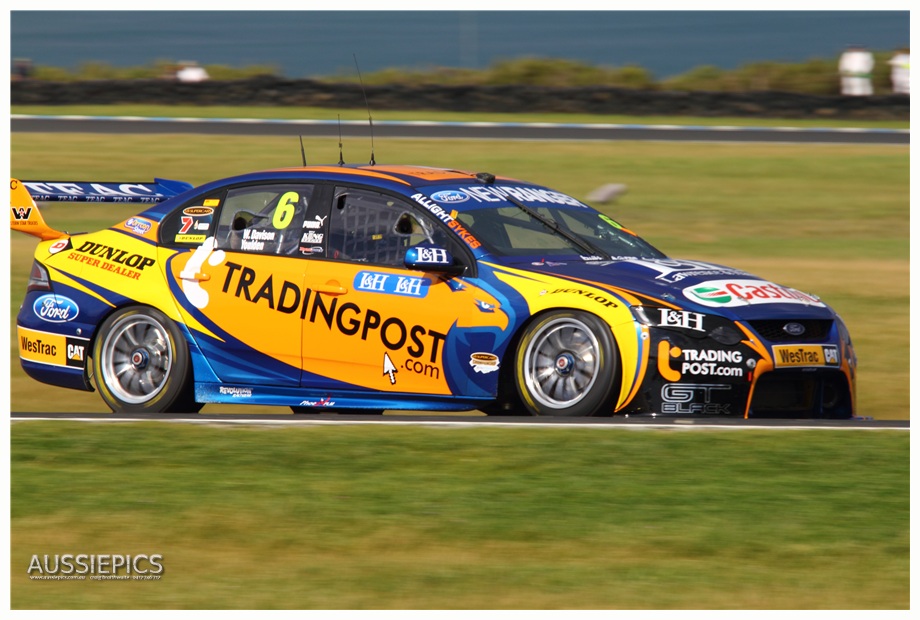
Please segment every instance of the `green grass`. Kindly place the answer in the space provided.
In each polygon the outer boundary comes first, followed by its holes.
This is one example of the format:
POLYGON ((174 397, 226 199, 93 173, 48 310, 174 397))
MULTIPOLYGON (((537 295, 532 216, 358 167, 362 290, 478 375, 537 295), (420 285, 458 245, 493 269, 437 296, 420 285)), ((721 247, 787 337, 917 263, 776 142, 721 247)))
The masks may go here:
POLYGON ((361 427, 221 428, 143 423, 89 425, 64 422, 16 422, 11 429, 11 604, 13 608, 553 609, 907 609, 909 605, 909 435, 894 431, 658 431, 563 429, 454 429, 361 427), (163 580, 144 583, 34 582, 26 575, 32 554, 162 554, 163 580))
MULTIPOLYGON (((708 260, 747 269, 765 278, 820 295, 846 319, 859 353, 859 413, 883 419, 909 419, 909 146, 707 144, 615 142, 536 142, 409 140, 377 140, 375 151, 380 163, 414 163, 490 172, 539 182, 582 199, 602 183, 626 183, 630 191, 614 205, 598 206, 672 256, 708 260)), ((296 138, 61 134, 16 134, 11 135, 11 170, 18 178, 41 180, 151 180, 153 176, 182 179, 196 184, 253 170, 300 165, 300 147, 296 138)), ((103 407, 98 395, 38 386, 21 372, 13 340, 11 354, 11 401, 13 410, 98 411, 103 407)), ((52 205, 43 211, 50 225, 70 231, 92 230, 109 225, 135 212, 132 207, 96 205, 52 205)), ((11 329, 21 301, 35 240, 17 233, 11 239, 11 329)), ((326 163, 338 161, 337 139, 304 139, 309 162, 326 163)), ((344 143, 346 162, 367 162, 371 143, 352 139, 344 143)))
MULTIPOLYGON (((909 121, 891 121, 858 119, 806 119, 724 118, 604 115, 551 113, 515 114, 495 112, 488 113, 440 111, 410 111, 372 110, 374 122, 389 121, 519 122, 638 124, 722 126, 795 127, 853 127, 883 129, 909 129, 909 121)), ((202 106, 186 105, 140 105, 121 104, 117 105, 11 105, 11 114, 46 115, 132 116, 175 118, 180 117, 203 118, 242 118, 296 120, 308 119, 321 120, 367 121, 367 108, 341 109, 294 107, 202 106)))

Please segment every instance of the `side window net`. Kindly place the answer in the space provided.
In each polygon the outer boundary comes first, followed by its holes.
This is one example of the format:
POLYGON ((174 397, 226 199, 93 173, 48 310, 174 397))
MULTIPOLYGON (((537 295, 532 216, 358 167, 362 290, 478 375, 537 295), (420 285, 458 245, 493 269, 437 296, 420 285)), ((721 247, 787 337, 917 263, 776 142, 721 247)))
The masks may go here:
POLYGON ((418 217, 408 205, 388 196, 364 190, 349 189, 338 191, 330 220, 328 256, 335 259, 396 266, 402 266, 407 250, 411 247, 425 242, 436 243, 436 236, 441 236, 430 223, 418 217))

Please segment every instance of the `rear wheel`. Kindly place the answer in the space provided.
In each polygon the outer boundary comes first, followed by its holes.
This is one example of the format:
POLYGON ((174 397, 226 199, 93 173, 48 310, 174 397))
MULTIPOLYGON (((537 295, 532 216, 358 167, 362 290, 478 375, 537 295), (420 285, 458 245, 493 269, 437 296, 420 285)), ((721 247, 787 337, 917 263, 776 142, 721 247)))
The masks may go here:
POLYGON ((539 317, 527 327, 518 346, 515 364, 515 381, 518 392, 527 410, 534 415, 575 416, 612 415, 617 390, 615 384, 618 379, 618 360, 615 342, 609 326, 595 315, 575 310, 550 312, 539 317))
POLYGON ((93 348, 93 372, 100 395, 109 407, 115 412, 147 412, 158 413, 197 412, 203 405, 194 401, 194 388, 187 344, 177 325, 157 309, 146 307, 130 307, 117 310, 101 326, 93 348))

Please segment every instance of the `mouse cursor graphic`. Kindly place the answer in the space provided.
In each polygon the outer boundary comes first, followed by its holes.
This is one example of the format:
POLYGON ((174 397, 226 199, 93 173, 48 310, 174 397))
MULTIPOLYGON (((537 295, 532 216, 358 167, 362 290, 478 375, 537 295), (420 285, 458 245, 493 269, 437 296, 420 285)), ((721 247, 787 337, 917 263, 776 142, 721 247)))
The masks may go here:
POLYGON ((383 369, 383 374, 388 374, 391 385, 396 383, 395 373, 398 371, 391 359, 387 353, 384 354, 383 369))

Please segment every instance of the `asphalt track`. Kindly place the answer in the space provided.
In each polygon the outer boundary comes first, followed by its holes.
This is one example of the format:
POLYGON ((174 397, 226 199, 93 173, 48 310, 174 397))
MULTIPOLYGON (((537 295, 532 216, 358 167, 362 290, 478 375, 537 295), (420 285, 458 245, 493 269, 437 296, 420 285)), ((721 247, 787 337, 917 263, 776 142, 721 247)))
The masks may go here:
POLYGON ((464 427, 527 427, 649 429, 713 429, 736 430, 766 429, 773 430, 909 430, 909 421, 861 419, 841 420, 804 420, 720 418, 659 417, 643 416, 596 418, 586 417, 578 418, 514 416, 438 415, 419 414, 415 415, 396 414, 374 415, 306 414, 164 414, 61 413, 11 412, 12 421, 58 420, 119 423, 153 421, 196 424, 304 426, 313 425, 366 425, 464 427))
MULTIPOLYGON (((699 126, 551 123, 519 123, 399 121, 374 121, 373 128, 375 138, 457 139, 627 141, 804 143, 819 144, 871 144, 910 145, 910 131, 905 129, 810 128, 782 127, 699 126)), ((11 132, 63 132, 100 133, 237 135, 327 137, 368 137, 369 123, 361 121, 293 120, 117 117, 11 115, 11 132)))

